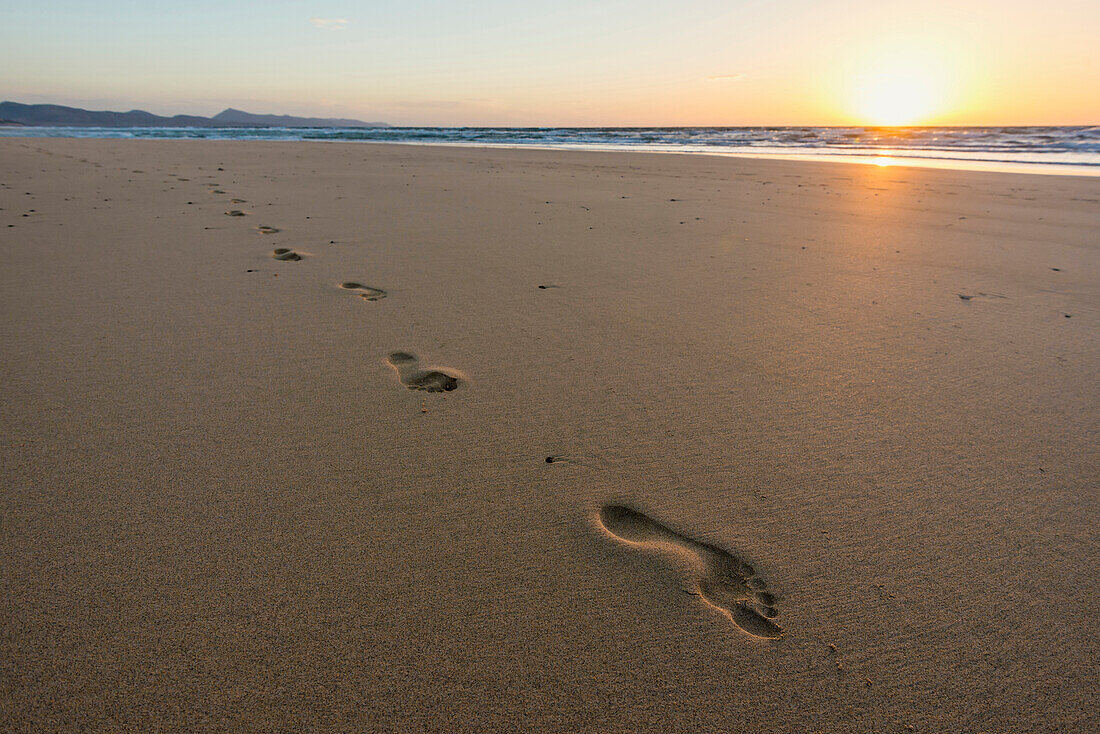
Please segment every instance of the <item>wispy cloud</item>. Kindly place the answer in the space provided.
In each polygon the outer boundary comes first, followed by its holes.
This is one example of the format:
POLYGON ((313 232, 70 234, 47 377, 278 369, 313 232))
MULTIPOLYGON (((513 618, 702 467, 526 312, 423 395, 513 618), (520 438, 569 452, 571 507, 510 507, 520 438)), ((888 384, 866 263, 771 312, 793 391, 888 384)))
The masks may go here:
POLYGON ((347 26, 348 22, 346 19, 338 19, 313 17, 309 19, 316 27, 327 30, 342 30, 347 26))
POLYGON ((745 75, 742 73, 735 73, 733 74, 727 74, 710 76, 706 77, 706 81, 740 81, 744 79, 745 75))

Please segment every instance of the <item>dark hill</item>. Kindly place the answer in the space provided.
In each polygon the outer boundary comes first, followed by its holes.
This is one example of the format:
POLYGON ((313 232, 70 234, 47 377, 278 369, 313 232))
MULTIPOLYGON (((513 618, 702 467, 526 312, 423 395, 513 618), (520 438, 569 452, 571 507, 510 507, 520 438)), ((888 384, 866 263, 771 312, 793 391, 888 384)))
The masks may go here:
POLYGON ((228 108, 211 119, 227 125, 244 125, 294 127, 388 127, 387 123, 377 122, 366 122, 354 119, 334 118, 307 118, 284 115, 250 113, 239 110, 228 108))
POLYGON ((132 110, 128 112, 92 111, 65 106, 41 104, 29 105, 6 101, 0 103, 0 119, 13 123, 29 126, 139 127, 387 127, 385 123, 353 120, 316 118, 303 118, 281 115, 255 115, 230 108, 212 118, 198 116, 178 115, 170 117, 158 116, 142 110, 132 110))

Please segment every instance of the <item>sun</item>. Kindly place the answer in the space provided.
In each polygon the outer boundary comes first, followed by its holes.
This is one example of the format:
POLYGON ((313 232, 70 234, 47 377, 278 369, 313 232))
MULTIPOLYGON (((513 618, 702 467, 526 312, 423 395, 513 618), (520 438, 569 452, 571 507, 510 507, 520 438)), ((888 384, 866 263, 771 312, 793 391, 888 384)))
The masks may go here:
POLYGON ((941 63, 933 57, 909 51, 905 53, 897 52, 886 54, 865 63, 861 72, 857 73, 852 86, 851 108, 856 118, 866 124, 889 126, 911 125, 925 122, 942 109, 947 97, 947 86, 941 63))

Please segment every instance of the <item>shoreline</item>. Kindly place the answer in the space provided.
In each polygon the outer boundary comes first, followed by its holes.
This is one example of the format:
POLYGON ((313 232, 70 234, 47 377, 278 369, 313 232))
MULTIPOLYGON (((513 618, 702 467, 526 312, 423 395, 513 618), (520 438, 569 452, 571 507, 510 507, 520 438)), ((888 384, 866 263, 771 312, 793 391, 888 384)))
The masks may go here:
POLYGON ((287 142, 333 142, 460 147, 495 149, 568 150, 582 152, 613 153, 644 153, 666 155, 704 156, 761 160, 782 160, 870 165, 881 167, 903 167, 975 172, 1100 177, 1100 165, 1073 163, 1018 162, 1005 160, 996 161, 910 156, 899 155, 896 149, 875 153, 858 154, 846 153, 813 153, 745 152, 733 149, 723 151, 705 150, 646 149, 641 147, 584 145, 491 144, 456 142, 321 140, 287 142))

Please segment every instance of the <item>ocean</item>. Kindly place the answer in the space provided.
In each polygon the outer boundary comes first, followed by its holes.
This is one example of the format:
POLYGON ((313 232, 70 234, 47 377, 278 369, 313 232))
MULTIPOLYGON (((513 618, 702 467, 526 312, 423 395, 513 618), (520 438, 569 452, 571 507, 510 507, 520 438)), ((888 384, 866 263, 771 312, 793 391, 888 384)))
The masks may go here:
POLYGON ((604 128, 442 128, 420 127, 369 128, 185 128, 0 127, 0 137, 70 137, 75 138, 345 141, 635 151, 842 160, 889 164, 1100 175, 1100 126, 1066 127, 740 127, 604 128))

